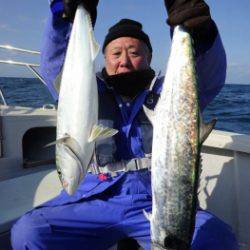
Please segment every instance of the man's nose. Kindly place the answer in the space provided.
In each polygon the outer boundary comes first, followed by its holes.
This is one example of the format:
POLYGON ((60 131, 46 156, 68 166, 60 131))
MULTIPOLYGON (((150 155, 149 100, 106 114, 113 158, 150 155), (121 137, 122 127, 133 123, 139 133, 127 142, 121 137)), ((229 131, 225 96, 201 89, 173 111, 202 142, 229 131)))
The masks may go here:
POLYGON ((129 57, 127 53, 122 53, 120 61, 120 66, 127 67, 128 65, 129 67, 130 61, 129 57))

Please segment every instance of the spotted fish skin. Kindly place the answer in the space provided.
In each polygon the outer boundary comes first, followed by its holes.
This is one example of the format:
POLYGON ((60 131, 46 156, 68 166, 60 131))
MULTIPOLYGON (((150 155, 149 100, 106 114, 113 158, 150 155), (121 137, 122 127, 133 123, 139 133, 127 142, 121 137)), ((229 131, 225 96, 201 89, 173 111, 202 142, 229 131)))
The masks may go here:
POLYGON ((152 211, 152 215, 147 215, 150 217, 152 249, 171 249, 180 250, 190 249, 195 220, 195 215, 197 199, 197 189, 200 169, 199 168, 200 148, 199 127, 200 123, 196 73, 191 35, 181 26, 177 26, 174 31, 171 50, 167 67, 167 70, 160 98, 154 111, 153 124, 153 128, 152 165, 151 169, 152 175, 152 196, 153 200, 152 211))

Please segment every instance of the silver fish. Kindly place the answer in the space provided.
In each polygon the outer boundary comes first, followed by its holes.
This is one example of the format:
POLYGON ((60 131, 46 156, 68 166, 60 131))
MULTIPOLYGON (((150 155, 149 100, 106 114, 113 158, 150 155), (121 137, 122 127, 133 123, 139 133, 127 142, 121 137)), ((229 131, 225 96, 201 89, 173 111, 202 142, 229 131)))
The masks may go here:
POLYGON ((167 70, 160 98, 153 113, 145 108, 145 111, 153 124, 152 168, 151 166, 152 180, 152 214, 146 214, 150 221, 151 227, 151 235, 152 249, 166 249, 185 250, 190 248, 194 227, 197 202, 197 191, 200 169, 200 150, 202 141, 209 135, 215 124, 215 119, 209 124, 202 124, 199 112, 196 72, 191 37, 181 26, 177 26, 174 31, 170 56, 168 63, 167 70))
POLYGON ((56 164, 60 179, 64 188, 69 194, 73 194, 77 188, 80 182, 86 175, 91 158, 93 154, 94 146, 94 141, 98 138, 103 138, 114 135, 117 131, 112 129, 104 128, 96 125, 98 121, 98 95, 94 61, 98 53, 99 45, 96 43, 89 13, 85 10, 83 6, 79 5, 77 9, 68 46, 61 79, 58 107, 57 120, 57 141, 53 143, 56 144, 56 164))

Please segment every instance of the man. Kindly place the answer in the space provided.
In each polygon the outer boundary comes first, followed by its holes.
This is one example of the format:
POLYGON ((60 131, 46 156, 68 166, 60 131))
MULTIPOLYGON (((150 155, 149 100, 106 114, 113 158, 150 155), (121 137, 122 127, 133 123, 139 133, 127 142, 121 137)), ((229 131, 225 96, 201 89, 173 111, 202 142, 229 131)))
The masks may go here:
MULTIPOLYGON (((153 50, 148 36, 143 32, 141 24, 133 20, 123 19, 110 28, 104 42, 103 49, 105 60, 105 68, 97 77, 98 81, 99 103, 99 123, 119 130, 118 134, 113 137, 96 143, 95 154, 89 173, 74 195, 70 196, 64 191, 56 198, 38 207, 24 215, 14 226, 12 230, 12 245, 14 249, 107 249, 124 238, 133 238, 145 249, 150 249, 150 226, 142 211, 148 211, 152 209, 150 174, 149 168, 152 139, 152 126, 143 112, 142 104, 153 110, 157 102, 161 89, 163 77, 155 77, 155 72, 150 68, 150 64, 153 50), (116 176, 101 173, 108 165, 116 171, 116 176)), ((209 8, 203 0, 165 0, 165 4, 168 14, 168 23, 172 29, 174 25, 182 24, 189 30, 194 40, 199 88, 200 107, 202 111, 221 89, 225 80, 226 59, 224 50, 215 24, 211 18, 209 8)), ((65 0, 62 6, 56 0, 52 5, 53 14, 50 18, 46 33, 46 40, 42 55, 42 73, 53 96, 57 99, 58 95, 53 83, 61 71, 70 32, 71 24, 68 20, 73 20, 77 4, 82 3, 90 13, 94 25, 96 18, 96 8, 99 1, 87 0, 76 1, 72 0, 65 0), (59 10, 63 6, 64 20, 59 10)), ((229 227, 213 215, 205 211, 198 210, 196 216, 196 222, 192 245, 193 250, 212 250, 237 249, 236 240, 229 227)))

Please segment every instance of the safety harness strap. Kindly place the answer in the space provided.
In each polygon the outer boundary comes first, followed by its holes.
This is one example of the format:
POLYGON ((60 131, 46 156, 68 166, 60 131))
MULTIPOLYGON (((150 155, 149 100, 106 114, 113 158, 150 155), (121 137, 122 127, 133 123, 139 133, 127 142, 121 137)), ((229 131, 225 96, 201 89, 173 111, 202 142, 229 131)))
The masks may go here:
POLYGON ((88 172, 89 172, 93 174, 108 174, 108 173, 112 175, 112 173, 121 172, 135 171, 143 169, 148 169, 150 172, 151 166, 151 157, 147 157, 143 158, 138 158, 127 161, 122 161, 115 163, 111 163, 104 166, 98 166, 94 163, 91 163, 88 172))

